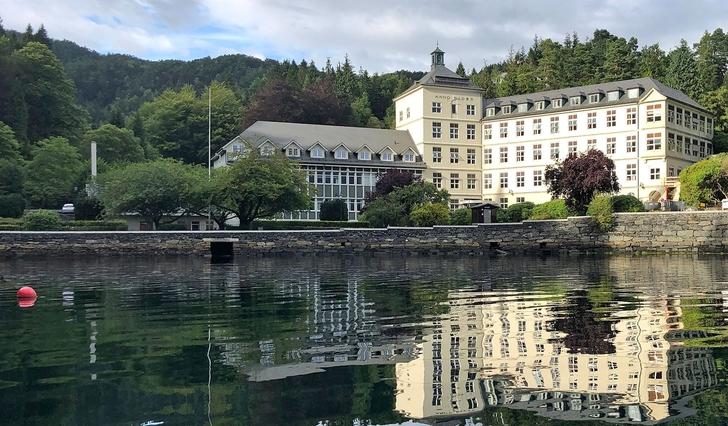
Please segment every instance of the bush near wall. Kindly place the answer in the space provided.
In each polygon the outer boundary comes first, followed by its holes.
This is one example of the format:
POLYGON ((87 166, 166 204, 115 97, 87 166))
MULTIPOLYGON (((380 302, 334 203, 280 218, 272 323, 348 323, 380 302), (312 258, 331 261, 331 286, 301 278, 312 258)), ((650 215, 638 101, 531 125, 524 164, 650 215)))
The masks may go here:
POLYGON ((334 199, 330 200, 326 200, 321 204, 320 209, 320 219, 323 221, 344 221, 348 220, 348 209, 347 205, 345 201, 341 199, 334 199))
POLYGON ((566 205, 564 200, 558 199, 534 206, 529 217, 529 220, 540 220, 563 219, 574 215, 574 212, 570 211, 566 205))
POLYGON ((25 207, 25 200, 21 194, 14 193, 12 194, 8 194, 0 195, 0 217, 15 218, 20 218, 23 214, 25 207))
POLYGON ((414 209, 410 214, 409 219, 414 226, 425 227, 430 227, 436 225, 445 225, 449 224, 451 219, 450 216, 451 214, 447 205, 440 203, 428 203, 414 209))
POLYGON ((450 225, 470 225, 472 222, 472 211, 468 208, 460 208, 455 210, 450 213, 450 225))
POLYGON ((609 196, 595 196, 588 206, 586 214, 592 217, 600 230, 607 231, 613 227, 614 219, 613 198, 609 196))
POLYGON ((535 204, 531 202, 524 202, 510 205, 505 209, 498 209, 496 213, 496 219, 498 223, 506 223, 521 222, 530 218, 530 216, 535 204))
MULTIPOLYGON (((64 231, 127 231, 127 225, 125 221, 121 220, 103 220, 101 221, 61 221, 58 226, 51 229, 32 229, 35 230, 64 231)), ((0 218, 0 231, 12 231, 31 230, 26 228, 24 219, 0 218)), ((34 221, 37 219, 31 219, 34 221)))
POLYGON ((315 229, 328 229, 351 228, 368 228, 370 223, 361 221, 357 222, 341 221, 291 221, 257 220, 252 223, 252 225, 250 229, 255 230, 261 229, 266 230, 292 230, 315 229))
POLYGON ((634 196, 630 195, 618 195, 612 197, 612 206, 615 212, 645 212, 644 204, 638 199, 634 196))
POLYGON ((57 212, 50 210, 36 210, 24 214, 22 218, 22 226, 23 230, 34 231, 51 231, 60 230, 62 226, 62 220, 57 212))

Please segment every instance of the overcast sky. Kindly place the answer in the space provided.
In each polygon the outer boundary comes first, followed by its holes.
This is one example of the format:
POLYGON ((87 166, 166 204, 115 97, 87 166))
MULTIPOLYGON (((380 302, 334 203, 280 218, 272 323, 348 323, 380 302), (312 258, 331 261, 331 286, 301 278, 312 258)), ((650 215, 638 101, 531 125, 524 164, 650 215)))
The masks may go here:
POLYGON ((598 27, 621 36, 637 36, 641 46, 658 42, 664 50, 669 50, 683 38, 692 44, 705 31, 728 25, 728 0, 685 1, 661 0, 513 0, 491 1, 483 0, 433 1, 368 0, 364 1, 328 0, 0 0, 0 15, 6 28, 21 30, 29 23, 36 29, 42 22, 52 38, 67 39, 100 52, 125 53, 148 59, 188 59, 234 53, 277 59, 314 59, 320 68, 329 56, 335 64, 348 54, 355 67, 361 66, 372 72, 385 72, 398 69, 423 70, 429 68, 429 54, 437 42, 446 53, 446 64, 452 68, 461 60, 468 69, 503 60, 510 47, 530 46, 534 36, 563 40, 565 34, 576 31, 584 41, 598 27))

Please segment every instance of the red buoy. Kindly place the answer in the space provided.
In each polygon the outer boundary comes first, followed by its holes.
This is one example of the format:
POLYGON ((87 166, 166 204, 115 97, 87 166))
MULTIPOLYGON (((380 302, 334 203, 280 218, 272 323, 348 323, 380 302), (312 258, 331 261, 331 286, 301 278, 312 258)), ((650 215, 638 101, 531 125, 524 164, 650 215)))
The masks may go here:
POLYGON ((37 298, 37 294, 35 290, 31 287, 29 286, 23 286, 17 291, 17 295, 18 299, 35 299, 37 298))
POLYGON ((28 308, 34 306, 37 299, 37 293, 32 287, 28 286, 24 286, 17 291, 18 306, 21 308, 28 308))

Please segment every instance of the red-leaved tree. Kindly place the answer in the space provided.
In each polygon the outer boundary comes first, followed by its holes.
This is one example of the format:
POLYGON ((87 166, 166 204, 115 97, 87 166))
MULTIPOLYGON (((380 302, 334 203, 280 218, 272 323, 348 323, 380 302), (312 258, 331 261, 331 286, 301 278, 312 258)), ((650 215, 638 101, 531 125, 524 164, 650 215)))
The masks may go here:
POLYGON ((567 206, 580 214, 584 214, 588 205, 597 193, 614 193, 619 191, 614 162, 598 150, 591 150, 584 154, 571 155, 562 162, 546 168, 545 176, 548 186, 548 191, 555 198, 564 198, 567 206))

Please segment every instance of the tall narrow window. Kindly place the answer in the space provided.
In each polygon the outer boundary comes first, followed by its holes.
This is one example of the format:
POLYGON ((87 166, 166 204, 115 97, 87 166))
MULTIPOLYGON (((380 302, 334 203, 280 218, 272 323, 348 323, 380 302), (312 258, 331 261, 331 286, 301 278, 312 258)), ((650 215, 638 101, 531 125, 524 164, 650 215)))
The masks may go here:
POLYGON ((473 148, 468 148, 467 151, 467 164, 476 164, 476 150, 473 148))
POLYGON ((590 129, 594 129, 597 127, 597 123, 596 112, 589 112, 587 115, 587 128, 590 129))
POLYGON ((572 114, 568 116, 568 130, 571 131, 576 131, 577 129, 577 116, 576 114, 572 114))
POLYGON ((500 150, 500 157, 499 162, 502 163, 506 163, 508 160, 508 148, 506 147, 501 147, 500 150))
POLYGON ((441 163, 442 159, 442 151, 441 147, 433 147, 432 150, 432 159, 434 163, 441 163))
POLYGON ((637 120, 637 108, 635 107, 631 107, 627 109, 626 120, 626 124, 628 125, 632 125, 636 124, 637 120))
POLYGON ((453 139, 457 139, 458 137, 458 132, 459 128, 458 124, 455 123, 451 123, 450 126, 450 138, 453 139))
POLYGON ((541 118, 536 118, 538 119, 534 119, 532 124, 533 126, 533 135, 540 135, 541 133, 541 125, 542 121, 541 118))
POLYGON ((558 141, 550 144, 550 158, 553 160, 557 160, 559 159, 560 149, 558 141))
POLYGON ((483 152, 483 163, 486 164, 491 164, 492 162, 492 149, 490 148, 485 148, 483 152))
POLYGON ((557 116, 555 117, 551 117, 550 120, 550 132, 551 134, 555 134, 559 132, 559 117, 557 116))
POLYGON ((474 140, 476 137, 476 133, 475 124, 467 124, 466 127, 466 139, 469 140, 474 140))
POLYGON ((483 127, 483 139, 486 140, 491 140, 492 138, 492 124, 485 124, 483 127))
POLYGON ((519 120, 517 121, 516 122, 516 136, 524 136, 524 120, 519 120))
POLYGON ((453 164, 458 164, 459 160, 459 149, 457 148, 450 148, 450 163, 453 164))
POLYGON ((542 158, 542 145, 540 144, 534 144, 533 147, 533 160, 541 160, 542 158))
POLYGON ((516 161, 519 162, 523 162, 525 159, 525 146, 517 146, 516 149, 516 161))
POLYGON ((500 138, 507 138, 508 134, 508 123, 506 122, 501 122, 500 125, 500 138))
POLYGON ((606 126, 609 127, 615 127, 616 125, 616 110, 608 110, 606 114, 606 126))
POLYGON ((440 122, 433 122, 432 125, 432 137, 437 139, 441 138, 442 134, 442 126, 440 122))

